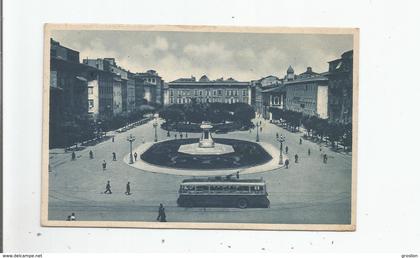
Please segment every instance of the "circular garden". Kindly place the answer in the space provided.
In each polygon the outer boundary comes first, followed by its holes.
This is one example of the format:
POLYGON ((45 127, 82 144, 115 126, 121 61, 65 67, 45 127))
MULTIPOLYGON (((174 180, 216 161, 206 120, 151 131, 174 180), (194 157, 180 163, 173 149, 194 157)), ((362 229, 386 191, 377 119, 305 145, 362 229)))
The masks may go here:
POLYGON ((231 145, 235 149, 233 153, 218 155, 192 155, 178 152, 179 146, 186 144, 198 143, 199 139, 195 138, 196 139, 182 139, 172 140, 156 143, 141 155, 141 159, 150 164, 178 169, 201 169, 205 170, 216 169, 237 169, 260 165, 269 162, 272 158, 263 147, 256 143, 247 141, 232 139, 213 139, 217 143, 231 145))

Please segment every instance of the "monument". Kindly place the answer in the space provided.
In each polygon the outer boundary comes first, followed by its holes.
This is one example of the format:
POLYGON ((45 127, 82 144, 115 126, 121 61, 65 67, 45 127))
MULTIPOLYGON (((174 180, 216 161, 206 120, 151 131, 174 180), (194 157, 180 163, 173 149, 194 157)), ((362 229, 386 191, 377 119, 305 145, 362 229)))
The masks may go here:
POLYGON ((211 123, 203 121, 200 127, 203 130, 199 142, 197 143, 181 145, 178 150, 178 152, 194 155, 218 155, 230 153, 233 153, 234 151, 233 147, 230 145, 215 143, 211 135, 211 130, 213 127, 211 123))

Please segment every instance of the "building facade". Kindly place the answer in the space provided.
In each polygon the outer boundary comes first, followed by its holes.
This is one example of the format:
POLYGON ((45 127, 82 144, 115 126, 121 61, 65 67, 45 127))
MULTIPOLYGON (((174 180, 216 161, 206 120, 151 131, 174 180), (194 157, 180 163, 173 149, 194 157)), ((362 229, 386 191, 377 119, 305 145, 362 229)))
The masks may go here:
POLYGON ((136 76, 140 85, 136 87, 136 92, 143 92, 142 97, 140 103, 140 98, 137 98, 137 105, 145 104, 142 102, 147 102, 148 104, 159 105, 157 106, 163 105, 164 93, 164 81, 160 75, 154 70, 149 70, 144 73, 137 73, 136 76))
POLYGON ((328 78, 318 73, 313 72, 311 67, 308 67, 306 71, 300 75, 294 76, 294 72, 289 66, 284 84, 286 98, 285 103, 285 109, 302 113, 309 116, 316 116, 324 119, 328 118, 328 78))
POLYGON ((128 72, 126 92, 126 99, 127 113, 131 113, 131 112, 135 111, 136 106, 135 103, 136 99, 135 94, 135 83, 134 74, 128 72))
POLYGON ((328 100, 328 107, 329 121, 335 123, 347 124, 352 122, 352 113, 353 103, 352 99, 353 93, 353 50, 346 52, 342 54, 341 58, 334 60, 329 62, 329 70, 326 76, 329 80, 328 87, 329 85, 328 100))
MULTIPOLYGON (((252 81, 251 82, 253 94, 253 101, 251 102, 258 116, 261 116, 268 120, 271 116, 269 110, 273 99, 269 92, 273 93, 276 92, 271 90, 279 88, 282 86, 283 80, 282 80, 275 76, 269 75, 271 76, 264 77, 258 80, 252 81)), ((277 98, 277 92, 276 95, 277 98)))
POLYGON ((86 78, 87 71, 85 66, 79 63, 79 52, 60 45, 60 43, 51 39, 50 44, 50 115, 49 119, 50 127, 49 138, 50 136, 50 147, 67 146, 78 139, 72 134, 73 128, 77 128, 81 122, 87 119, 88 105, 88 82, 86 78))
POLYGON ((167 95, 168 104, 183 104, 195 101, 198 103, 212 103, 216 102, 223 103, 244 103, 251 104, 251 86, 249 82, 241 82, 237 81, 232 78, 225 80, 222 78, 215 80, 211 80, 205 75, 204 75, 197 81, 195 77, 187 78, 181 78, 168 83, 167 95))

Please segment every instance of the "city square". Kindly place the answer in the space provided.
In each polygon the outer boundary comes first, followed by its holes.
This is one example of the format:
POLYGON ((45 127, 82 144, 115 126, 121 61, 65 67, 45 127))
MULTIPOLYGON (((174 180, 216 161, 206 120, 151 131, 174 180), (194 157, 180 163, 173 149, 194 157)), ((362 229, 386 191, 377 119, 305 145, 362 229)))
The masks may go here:
MULTIPOLYGON (((289 169, 282 168, 262 173, 241 175, 241 178, 262 178, 266 181, 271 205, 270 209, 202 208, 185 208, 177 207, 176 202, 180 182, 187 177, 173 175, 153 173, 130 167, 122 158, 129 153, 129 144, 126 137, 131 134, 136 136, 135 146, 143 144, 142 141, 148 142, 154 139, 153 121, 120 134, 115 134, 114 142, 110 140, 77 152, 75 161, 71 161, 71 153, 57 152, 51 151, 50 156, 51 171, 49 175, 49 219, 54 220, 65 220, 68 215, 74 212, 78 220, 131 221, 156 221, 158 207, 161 202, 166 208, 167 220, 173 222, 222 222, 303 224, 307 223, 330 224, 350 224, 351 206, 351 155, 333 151, 322 145, 322 152, 328 155, 328 164, 323 164, 319 145, 306 140, 299 144, 302 133, 292 133, 262 119, 261 141, 277 146, 276 133, 282 134, 285 138, 284 146, 288 146, 290 155, 299 154, 299 163, 291 162, 289 169), (112 195, 103 194, 107 180, 111 181, 112 195), (128 196, 124 194, 126 184, 129 180, 132 194, 128 196), (103 159, 108 163, 105 172, 101 166, 103 159), (117 153, 117 161, 112 161, 112 152, 117 153), (90 159, 88 153, 92 149, 95 158, 90 159), (312 151, 308 157, 308 149, 312 151)), ((229 133, 215 137, 228 137, 238 139, 255 139, 256 131, 251 131, 229 133)), ((158 129, 158 139, 167 140, 166 131, 158 129)), ((199 137, 198 133, 189 137, 199 137)))

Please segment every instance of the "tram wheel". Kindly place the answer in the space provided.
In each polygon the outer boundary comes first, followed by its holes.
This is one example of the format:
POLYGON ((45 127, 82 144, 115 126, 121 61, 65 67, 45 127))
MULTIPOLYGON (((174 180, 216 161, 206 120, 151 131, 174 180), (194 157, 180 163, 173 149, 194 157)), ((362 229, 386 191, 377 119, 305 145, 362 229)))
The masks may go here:
POLYGON ((243 199, 239 199, 237 203, 238 208, 244 209, 248 207, 248 202, 247 200, 242 198, 243 199))

